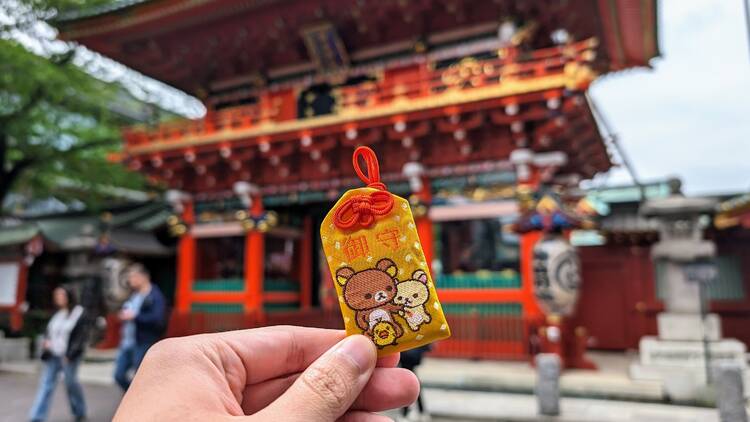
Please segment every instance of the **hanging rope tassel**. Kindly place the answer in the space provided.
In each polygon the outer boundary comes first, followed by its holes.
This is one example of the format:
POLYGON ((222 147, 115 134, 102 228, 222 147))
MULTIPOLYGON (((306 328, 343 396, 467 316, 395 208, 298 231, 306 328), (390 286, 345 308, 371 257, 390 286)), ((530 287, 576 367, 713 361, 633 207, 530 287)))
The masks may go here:
POLYGON ((354 151, 353 158, 353 166, 357 175, 367 186, 379 190, 368 194, 356 195, 349 198, 334 211, 334 224, 341 229, 349 229, 355 226, 368 227, 374 223, 377 216, 388 214, 393 207, 394 202, 392 196, 387 190, 385 184, 381 182, 379 166, 376 154, 369 147, 361 146, 354 151), (367 175, 361 170, 359 160, 360 155, 364 159, 367 171, 367 175))

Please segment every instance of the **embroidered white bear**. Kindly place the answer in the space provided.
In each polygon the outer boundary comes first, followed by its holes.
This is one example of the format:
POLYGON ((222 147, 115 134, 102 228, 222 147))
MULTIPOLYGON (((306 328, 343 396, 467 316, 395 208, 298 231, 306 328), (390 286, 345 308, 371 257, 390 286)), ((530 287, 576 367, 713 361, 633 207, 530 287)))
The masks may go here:
POLYGON ((418 331, 420 325, 430 323, 431 317, 423 305, 429 300, 429 290, 427 286, 427 274, 422 270, 416 270, 412 275, 411 279, 402 281, 397 284, 397 292, 393 300, 396 305, 403 305, 403 310, 398 313, 404 318, 412 331, 418 331))

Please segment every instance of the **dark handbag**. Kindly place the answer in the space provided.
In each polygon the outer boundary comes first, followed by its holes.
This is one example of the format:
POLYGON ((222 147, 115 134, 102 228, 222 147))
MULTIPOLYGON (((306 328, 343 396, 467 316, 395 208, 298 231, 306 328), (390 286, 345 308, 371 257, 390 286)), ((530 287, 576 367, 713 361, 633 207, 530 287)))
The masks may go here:
POLYGON ((40 358, 42 361, 46 361, 53 357, 52 353, 48 350, 46 349, 41 353, 40 358))

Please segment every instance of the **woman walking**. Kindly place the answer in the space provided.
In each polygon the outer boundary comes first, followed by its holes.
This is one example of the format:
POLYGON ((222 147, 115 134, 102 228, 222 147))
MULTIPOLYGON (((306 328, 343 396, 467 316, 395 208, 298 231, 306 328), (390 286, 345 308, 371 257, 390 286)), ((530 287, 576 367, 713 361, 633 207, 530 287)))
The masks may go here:
POLYGON ((83 307, 78 304, 74 293, 69 287, 57 287, 53 292, 53 301, 57 310, 48 324, 44 338, 42 356, 44 367, 35 400, 30 413, 30 421, 42 421, 46 419, 60 372, 62 371, 71 409, 76 421, 82 421, 86 419, 86 406, 81 385, 78 380, 78 367, 85 348, 87 337, 83 307))

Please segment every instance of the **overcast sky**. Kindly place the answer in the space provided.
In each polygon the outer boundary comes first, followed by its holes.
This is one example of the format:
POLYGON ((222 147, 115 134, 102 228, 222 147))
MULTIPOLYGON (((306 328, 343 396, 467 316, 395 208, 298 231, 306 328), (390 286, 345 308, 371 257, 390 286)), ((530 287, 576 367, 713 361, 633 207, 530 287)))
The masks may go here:
MULTIPOLYGON (((661 57, 652 61, 653 68, 624 71, 603 77, 592 86, 591 94, 608 118, 635 167, 638 176, 646 181, 676 175, 683 180, 683 188, 689 194, 750 191, 750 62, 747 33, 742 0, 661 0, 659 30, 661 57)), ((628 183, 630 179, 624 169, 614 169, 606 180, 608 184, 628 183)))

